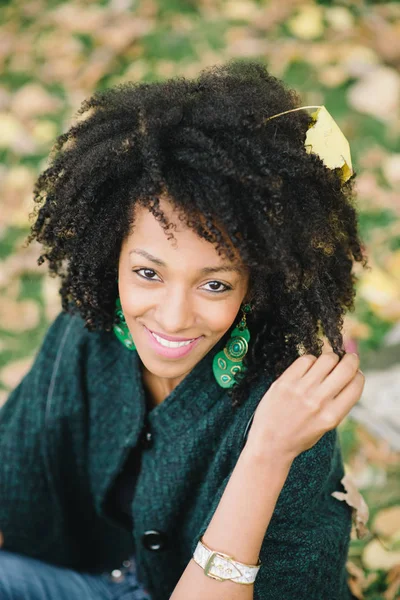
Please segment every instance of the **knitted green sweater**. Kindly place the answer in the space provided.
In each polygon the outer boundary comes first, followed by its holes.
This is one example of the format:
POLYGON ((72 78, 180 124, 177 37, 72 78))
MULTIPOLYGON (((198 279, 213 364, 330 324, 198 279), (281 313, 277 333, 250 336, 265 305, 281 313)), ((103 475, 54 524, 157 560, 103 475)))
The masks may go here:
MULTIPOLYGON (((106 497, 132 447, 136 446, 144 423, 145 401, 138 354, 124 348, 112 332, 89 332, 80 317, 61 312, 48 329, 31 369, 13 391, 0 411, 0 529, 4 535, 6 550, 18 552, 58 565, 94 572, 116 568, 134 552, 137 561, 138 577, 149 590, 154 600, 168 599, 190 559, 200 536, 205 532, 242 450, 247 423, 272 380, 262 376, 243 405, 234 410, 225 390, 219 387, 212 375, 212 359, 222 340, 195 367, 164 401, 149 413, 148 419, 155 443, 144 451, 132 503, 133 526, 129 530, 120 525, 115 515, 106 511, 106 497)), ((331 496, 334 490, 345 491, 339 481, 345 475, 336 429, 323 436, 315 446, 296 457, 280 495, 264 539, 260 555, 261 565, 254 587, 254 600, 349 600, 351 595, 347 585, 345 567, 351 530, 351 508, 331 496)))

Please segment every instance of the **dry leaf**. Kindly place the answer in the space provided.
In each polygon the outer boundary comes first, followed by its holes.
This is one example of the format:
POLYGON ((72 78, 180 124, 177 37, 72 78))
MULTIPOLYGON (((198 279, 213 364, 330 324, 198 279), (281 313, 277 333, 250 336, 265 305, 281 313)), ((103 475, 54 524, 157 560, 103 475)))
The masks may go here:
POLYGON ((61 297, 59 291, 61 284, 60 279, 47 276, 43 278, 42 285, 42 293, 45 304, 45 313, 47 321, 52 322, 61 310, 61 297))
POLYGON ((11 104, 11 111, 18 116, 22 120, 46 113, 56 113, 60 111, 63 105, 62 101, 49 93, 40 85, 37 83, 30 83, 25 85, 14 94, 11 104))
POLYGON ((364 592, 377 578, 377 573, 370 573, 366 578, 364 571, 360 568, 350 561, 347 561, 346 568, 350 576, 348 583, 351 591, 353 595, 360 600, 364 600, 364 592))
POLYGON ((341 43, 343 44, 336 45, 338 62, 351 77, 361 77, 367 74, 378 66, 381 62, 379 56, 370 47, 356 44, 353 41, 347 44, 341 43))
POLYGON ((33 363, 34 357, 32 356, 16 361, 14 361, 6 365, 0 372, 0 378, 3 383, 11 390, 15 388, 30 369, 33 363))
POLYGON ((40 318, 40 312, 38 303, 30 299, 23 300, 19 302, 6 296, 4 297, 0 297, 0 327, 6 331, 21 332, 32 329, 38 326, 40 318))
POLYGON ((393 506, 388 508, 380 510, 379 512, 375 517, 373 524, 373 531, 380 535, 390 538, 396 534, 400 533, 400 506, 393 506))
POLYGON ((380 317, 394 322, 400 320, 400 287, 397 281, 379 267, 375 265, 372 270, 364 274, 359 283, 358 291, 361 297, 365 299, 369 304, 374 312, 380 317))
POLYGON ((369 508, 363 497, 348 474, 345 474, 341 481, 346 491, 344 492, 335 491, 331 495, 335 498, 341 501, 344 501, 353 508, 353 520, 356 530, 358 539, 364 538, 370 532, 366 526, 369 516, 369 508))
POLYGON ((327 7, 325 11, 325 17, 330 27, 334 30, 340 32, 346 32, 350 30, 354 27, 354 18, 350 11, 346 7, 338 6, 334 6, 330 7, 327 7))
POLYGON ((369 72, 350 88, 348 92, 348 100, 351 106, 360 112, 369 114, 386 123, 393 122, 398 119, 398 113, 400 102, 400 76, 395 69, 385 66, 379 66, 369 72))
POLYGON ((386 550, 378 539, 375 539, 368 543, 363 552, 362 560, 365 567, 372 570, 376 570, 380 569, 387 570, 399 564, 400 564, 400 551, 396 552, 386 550))
POLYGON ((386 270, 389 274, 391 276, 398 281, 400 286, 400 249, 391 253, 388 257, 384 265, 386 270))
POLYGON ((323 14, 323 8, 314 4, 305 4, 299 8, 298 13, 287 22, 288 26, 291 32, 297 37, 304 40, 311 40, 319 37, 324 33, 323 14))
POLYGON ((382 161, 381 166, 384 175, 388 183, 394 187, 400 186, 400 153, 395 153, 388 156, 382 161))
POLYGON ((383 598, 386 600, 394 600, 400 598, 400 563, 390 569, 387 575, 386 580, 389 585, 387 589, 383 594, 383 598))
POLYGON ((25 129, 17 118, 11 114, 6 112, 0 112, 0 129, 1 133, 0 140, 0 148, 4 149, 8 148, 12 148, 18 139, 26 134, 25 129))

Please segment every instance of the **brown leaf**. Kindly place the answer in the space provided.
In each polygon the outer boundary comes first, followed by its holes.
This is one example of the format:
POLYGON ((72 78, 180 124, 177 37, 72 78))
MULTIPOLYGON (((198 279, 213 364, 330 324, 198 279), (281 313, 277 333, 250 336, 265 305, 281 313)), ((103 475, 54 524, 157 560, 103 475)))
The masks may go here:
POLYGON ((344 500, 347 504, 353 508, 353 521, 356 529, 358 540, 366 537, 370 530, 366 526, 369 516, 369 508, 363 497, 348 474, 347 474, 342 478, 341 482, 347 492, 334 491, 331 495, 340 501, 344 500))
POLYGON ((386 580, 389 585, 385 592, 383 594, 383 598, 386 600, 394 600, 400 597, 400 563, 390 569, 387 575, 386 580))
POLYGON ((19 383, 32 366, 33 362, 33 356, 10 363, 0 371, 0 378, 5 385, 12 391, 19 383))
POLYGON ((365 567, 372 570, 376 570, 380 569, 384 570, 388 570, 399 564, 400 564, 400 551, 390 551, 386 550, 378 539, 374 539, 367 544, 363 551, 362 560, 365 567))
POLYGON ((38 325, 40 318, 39 304, 32 299, 28 299, 18 302, 6 296, 4 297, 0 297, 0 327, 5 330, 15 332, 21 332, 35 328, 38 325))
POLYGON ((395 69, 385 66, 379 66, 369 72, 351 87, 348 92, 348 99, 351 106, 360 112, 366 113, 388 124, 396 119, 400 103, 400 76, 395 69))
POLYGON ((366 577, 364 572, 361 568, 357 566, 351 561, 347 561, 346 568, 350 576, 348 583, 351 591, 354 596, 360 600, 364 600, 365 597, 363 593, 377 578, 377 573, 371 573, 366 577))
POLYGON ((373 530, 378 534, 382 535, 386 537, 391 537, 400 531, 400 506, 393 506, 388 508, 380 510, 376 516, 373 522, 373 530))
POLYGON ((62 107, 62 101, 49 93, 38 83, 30 83, 25 85, 16 92, 12 98, 11 107, 12 112, 22 120, 47 113, 56 113, 60 111, 62 107))

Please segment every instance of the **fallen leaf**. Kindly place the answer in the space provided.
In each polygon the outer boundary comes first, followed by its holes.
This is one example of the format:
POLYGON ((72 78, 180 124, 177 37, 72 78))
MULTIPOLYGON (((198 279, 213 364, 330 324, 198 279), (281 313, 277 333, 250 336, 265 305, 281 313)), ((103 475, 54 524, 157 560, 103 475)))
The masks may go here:
POLYGON ((49 93, 38 83, 30 83, 25 85, 16 92, 12 98, 11 107, 12 113, 17 115, 22 120, 47 113, 58 113, 61 109, 63 105, 62 101, 49 93))
POLYGON ((363 570, 351 561, 347 561, 346 565, 346 569, 350 576, 348 582, 350 589, 352 593, 356 598, 360 600, 364 600, 365 597, 363 592, 377 579, 377 573, 370 573, 366 577, 363 570))
POLYGON ((373 524, 373 530, 378 534, 382 535, 386 537, 391 537, 400 531, 400 506, 393 506, 388 508, 380 510, 375 517, 373 524))
POLYGON ((40 312, 38 303, 30 299, 23 300, 18 302, 8 296, 0 297, 0 328, 1 328, 7 331, 18 332, 23 332, 37 327, 40 319, 40 312))
POLYGON ((288 20, 287 25, 292 34, 301 39, 310 40, 320 37, 324 33, 323 12, 323 8, 314 4, 305 4, 299 8, 297 13, 295 16, 288 20))
POLYGON ((346 7, 338 6, 334 6, 330 7, 327 7, 325 11, 325 17, 329 26, 334 30, 338 32, 346 32, 350 30, 354 27, 354 18, 351 12, 346 7))
POLYGON ((400 598, 400 563, 391 568, 387 574, 386 580, 389 585, 387 589, 383 594, 383 598, 386 600, 394 600, 400 598))
POLYGON ((351 106, 360 112, 369 114, 386 123, 394 122, 398 117, 398 113, 400 101, 400 76, 396 70, 387 66, 378 66, 366 74, 348 90, 348 100, 351 106))
POLYGON ((331 495, 335 498, 341 501, 344 501, 353 508, 353 520, 356 530, 358 539, 362 539, 370 532, 366 526, 369 516, 369 508, 363 497, 348 474, 345 474, 341 481, 346 491, 344 492, 335 491, 331 495))
POLYGON ((61 297, 59 291, 61 284, 60 279, 47 276, 43 278, 42 285, 42 289, 43 297, 45 304, 45 313, 47 321, 52 322, 61 310, 61 297))
POLYGON ((358 291, 359 295, 367 301, 372 309, 377 315, 386 320, 397 321, 400 319, 400 288, 397 281, 379 267, 374 265, 374 268, 364 274, 359 283, 358 291))
POLYGON ((399 564, 400 564, 400 552, 395 552, 386 550, 378 539, 375 539, 368 543, 363 552, 362 557, 363 565, 367 568, 373 570, 383 569, 384 570, 388 570, 399 564))
POLYGON ((383 160, 381 165, 383 173, 388 183, 394 187, 400 187, 400 153, 395 153, 388 156, 383 160))
POLYGON ((0 378, 3 383, 7 387, 12 390, 16 387, 25 375, 30 369, 33 363, 34 357, 30 356, 10 363, 5 366, 0 372, 0 378))

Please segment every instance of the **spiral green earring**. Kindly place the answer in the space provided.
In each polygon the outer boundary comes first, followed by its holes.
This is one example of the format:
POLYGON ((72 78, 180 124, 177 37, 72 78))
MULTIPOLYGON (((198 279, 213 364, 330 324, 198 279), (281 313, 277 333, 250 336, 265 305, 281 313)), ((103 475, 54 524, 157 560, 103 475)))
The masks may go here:
POLYGON ((125 319, 122 309, 121 303, 119 297, 117 297, 116 302, 116 306, 115 313, 118 319, 118 323, 113 326, 114 333, 127 349, 132 350, 136 350, 131 334, 127 325, 125 319))
POLYGON ((233 330, 226 346, 221 351, 216 354, 213 360, 213 372, 216 380, 219 385, 224 388, 231 388, 235 383, 234 375, 241 372, 245 372, 245 368, 242 363, 244 357, 248 350, 248 344, 250 340, 250 333, 247 327, 246 320, 246 316, 251 310, 251 306, 247 304, 242 308, 243 314, 242 319, 233 330))

